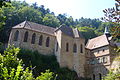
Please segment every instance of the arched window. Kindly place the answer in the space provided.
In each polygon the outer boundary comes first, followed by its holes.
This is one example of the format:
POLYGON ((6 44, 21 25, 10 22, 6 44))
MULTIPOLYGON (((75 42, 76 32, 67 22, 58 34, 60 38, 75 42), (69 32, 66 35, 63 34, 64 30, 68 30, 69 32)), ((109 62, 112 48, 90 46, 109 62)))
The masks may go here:
POLYGON ((47 36, 46 43, 46 47, 49 47, 50 38, 48 37, 47 36))
POLYGON ((95 80, 95 74, 93 74, 93 80, 95 80))
POLYGON ((36 34, 34 32, 32 36, 31 44, 35 44, 35 40, 36 34))
POLYGON ((73 52, 76 53, 77 51, 77 45, 75 43, 73 46, 73 52))
POLYGON ((99 80, 102 80, 102 76, 100 72, 99 75, 99 80))
POLYGON ((83 45, 81 43, 80 48, 80 52, 83 53, 83 45))
POLYGON ((58 50, 58 43, 57 41, 56 48, 56 53, 58 50))
POLYGON ((66 52, 70 51, 69 50, 69 45, 70 44, 66 43, 66 52))
POLYGON ((26 31, 24 35, 24 42, 27 42, 28 38, 28 31, 26 31))
POLYGON ((42 46, 43 38, 42 34, 39 38, 39 45, 42 46))
POLYGON ((17 41, 19 36, 19 31, 17 30, 14 35, 14 41, 17 41))

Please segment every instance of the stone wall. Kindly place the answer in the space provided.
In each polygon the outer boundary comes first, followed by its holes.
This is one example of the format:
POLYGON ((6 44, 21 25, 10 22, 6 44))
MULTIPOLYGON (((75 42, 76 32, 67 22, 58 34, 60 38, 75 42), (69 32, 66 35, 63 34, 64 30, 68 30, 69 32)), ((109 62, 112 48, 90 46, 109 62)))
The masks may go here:
POLYGON ((47 54, 53 54, 54 53, 55 43, 55 36, 50 35, 48 34, 37 32, 30 30, 24 29, 12 29, 9 40, 9 44, 12 44, 10 45, 14 44, 15 46, 27 49, 35 51, 36 50, 42 54, 46 55, 47 54), (17 30, 19 31, 19 34, 18 41, 14 41, 14 35, 16 31, 17 30), (35 33, 36 34, 35 43, 36 44, 31 44, 32 34, 35 33), (22 41, 24 40, 24 35, 27 30, 28 32, 28 41, 26 42, 22 41), (50 38, 50 42, 49 47, 46 47, 46 38, 49 37, 50 38), (39 39, 40 35, 43 35, 42 46, 39 45, 39 39))
MULTIPOLYGON (((101 74, 101 78, 106 75, 109 71, 111 62, 110 61, 110 53, 109 44, 108 46, 104 46, 99 48, 97 48, 93 50, 87 50, 86 48, 86 57, 87 67, 90 67, 88 68, 92 70, 88 71, 89 73, 85 75, 89 77, 90 77, 89 74, 91 74, 91 78, 94 80, 93 78, 93 74, 95 79, 96 80, 101 80, 100 77, 101 74)), ((88 70, 87 68, 86 70, 88 70)))
POLYGON ((12 29, 9 40, 9 44, 13 44, 17 47, 19 47, 32 50, 34 51, 36 50, 42 54, 46 55, 50 55, 54 53, 54 51, 57 59, 57 60, 59 63, 61 67, 67 67, 72 70, 76 71, 79 77, 86 77, 84 76, 85 72, 85 68, 84 70, 85 62, 85 40, 82 38, 74 38, 66 35, 59 30, 57 32, 56 31, 54 36, 52 35, 47 34, 38 32, 32 30, 24 29, 12 29), (14 35, 17 30, 19 31, 18 41, 14 41, 14 35), (35 43, 36 44, 31 44, 32 36, 34 32, 36 34, 35 43), (24 42, 24 36, 26 31, 28 31, 28 38, 27 42, 24 42), (43 36, 42 46, 39 45, 39 39, 40 35, 44 35, 43 36), (50 39, 50 43, 49 47, 46 47, 46 38, 49 37, 50 39), (77 46, 77 51, 75 52, 73 52, 73 45, 76 44, 77 46), (70 44, 69 45, 69 51, 66 51, 66 43, 70 44), (83 46, 83 53, 81 53, 81 48, 80 50, 81 43, 83 46), (57 44, 58 46, 58 51, 57 48, 57 44))
POLYGON ((62 31, 60 31, 56 32, 56 33, 59 46, 59 49, 57 53, 56 51, 57 56, 59 53, 59 58, 60 62, 59 60, 60 63, 59 63, 61 67, 67 67, 72 70, 76 71, 79 77, 84 77, 84 73, 85 73, 84 69, 85 59, 85 50, 84 39, 80 38, 75 39, 75 38, 68 36, 63 33, 60 32, 62 31), (77 46, 77 53, 74 53, 73 50, 73 45, 76 44, 77 46), (83 53, 80 53, 80 47, 81 43, 83 46, 83 53), (66 46, 67 42, 69 45, 69 49, 70 50, 66 51, 66 46))

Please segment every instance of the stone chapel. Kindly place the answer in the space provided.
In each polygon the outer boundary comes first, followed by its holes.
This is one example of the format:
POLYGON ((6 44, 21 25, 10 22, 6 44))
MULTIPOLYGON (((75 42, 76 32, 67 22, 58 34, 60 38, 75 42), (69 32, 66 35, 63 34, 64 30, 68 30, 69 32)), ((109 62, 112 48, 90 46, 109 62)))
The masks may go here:
POLYGON ((74 28, 74 29, 67 26, 61 26, 57 28, 53 28, 48 26, 46 26, 28 21, 25 21, 13 27, 10 34, 9 41, 8 43, 12 45, 13 44, 17 47, 33 50, 33 51, 37 50, 40 54, 49 55, 55 55, 60 66, 61 67, 66 67, 72 70, 76 71, 77 75, 80 77, 85 77, 90 78, 93 80, 102 80, 102 77, 106 75, 110 69, 111 65, 116 53, 113 49, 116 45, 113 40, 111 36, 108 31, 108 28, 105 29, 105 33, 103 35, 96 37, 92 39, 89 39, 85 47, 85 41, 84 36, 82 36, 81 32, 79 32, 77 28, 74 28))

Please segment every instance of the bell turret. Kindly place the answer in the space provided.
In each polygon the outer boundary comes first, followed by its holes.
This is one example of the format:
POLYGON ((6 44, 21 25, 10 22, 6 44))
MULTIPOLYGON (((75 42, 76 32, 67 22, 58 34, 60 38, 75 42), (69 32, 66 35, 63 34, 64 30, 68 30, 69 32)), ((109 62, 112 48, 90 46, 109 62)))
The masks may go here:
POLYGON ((105 28, 104 34, 108 37, 112 36, 110 35, 108 26, 106 27, 105 28))

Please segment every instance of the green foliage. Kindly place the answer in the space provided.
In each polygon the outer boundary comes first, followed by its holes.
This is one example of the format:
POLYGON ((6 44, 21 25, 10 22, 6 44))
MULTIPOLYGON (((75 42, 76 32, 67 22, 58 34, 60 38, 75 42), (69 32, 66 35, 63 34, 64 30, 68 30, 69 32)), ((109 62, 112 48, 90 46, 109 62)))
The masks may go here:
MULTIPOLYGON (((100 31, 103 32, 104 32, 104 25, 101 24, 104 22, 102 22, 98 19, 83 18, 83 17, 79 19, 74 20, 72 16, 69 17, 65 14, 60 14, 57 16, 55 16, 54 12, 52 12, 48 9, 50 8, 45 9, 44 5, 38 6, 37 3, 32 3, 34 4, 30 5, 24 1, 11 1, 11 6, 6 7, 2 7, 0 11, 0 16, 1 14, 0 18, 1 22, 0 23, 0 27, 2 27, 2 30, 0 30, 0 37, 1 37, 0 41, 4 43, 7 42, 8 42, 10 32, 12 27, 24 21, 25 19, 26 21, 26 16, 28 21, 34 22, 45 25, 56 28, 57 27, 59 27, 59 25, 65 25, 71 27, 85 27, 85 26, 94 28, 96 30, 95 34, 100 35, 101 35, 100 31), (5 21, 3 20, 6 19, 5 21), (4 28, 3 26, 4 24, 4 28), (100 26, 100 30, 99 28, 100 26)), ((87 36, 89 35, 86 35, 86 32, 85 34, 85 39, 86 37, 87 36)), ((90 36, 92 39, 91 35, 90 36)))
POLYGON ((33 77, 32 69, 29 69, 33 67, 31 67, 27 66, 29 67, 24 68, 23 63, 21 59, 17 58, 17 56, 20 50, 19 48, 14 48, 16 47, 12 46, 9 45, 7 49, 6 47, 6 51, 5 49, 3 56, 1 53, 0 56, 0 80, 52 80, 54 79, 53 74, 53 72, 51 72, 48 70, 47 69, 45 73, 41 73, 41 76, 35 77, 37 78, 33 77))
POLYGON ((10 2, 10 0, 0 0, 0 8, 4 7, 2 6, 8 7, 10 2))
POLYGON ((43 24, 49 26, 55 27, 59 27, 59 21, 54 15, 50 14, 46 14, 43 18, 43 24))
POLYGON ((93 38, 97 36, 95 33, 95 29, 90 27, 85 27, 87 26, 83 27, 78 27, 78 29, 82 34, 86 40, 87 43, 87 40, 93 38))
POLYGON ((19 58, 22 59, 25 64, 25 67, 32 65, 34 67, 33 72, 33 73, 35 77, 41 74, 38 73, 40 72, 44 72, 44 71, 49 69, 56 74, 58 74, 58 77, 57 75, 56 80, 79 80, 79 78, 77 76, 76 72, 70 70, 66 68, 60 68, 55 56, 53 55, 48 55, 50 56, 40 54, 36 51, 33 52, 29 50, 22 49, 18 55, 19 58))
POLYGON ((109 27, 109 32, 112 32, 111 29, 113 26, 113 24, 109 22, 103 22, 105 23, 101 23, 101 24, 95 31, 96 34, 98 35, 102 35, 104 33, 105 27, 109 27))
POLYGON ((3 15, 4 13, 2 9, 0 7, 0 32, 3 28, 3 24, 4 26, 5 24, 4 20, 5 22, 5 16, 3 15))
MULTIPOLYGON (((116 2, 115 7, 106 9, 104 10, 103 11, 105 15, 106 16, 101 19, 104 20, 104 21, 109 23, 113 25, 111 28, 113 38, 116 38, 114 39, 119 38, 120 40, 120 16, 119 18, 120 14, 120 8, 119 10, 120 4, 120 0, 115 0, 116 2)), ((110 71, 109 72, 103 79, 104 80, 120 80, 120 69, 120 65, 116 64, 119 66, 119 68, 113 69, 110 71)), ((115 59, 113 60, 117 60, 119 63, 120 59, 120 55, 118 54, 117 54, 115 59)), ((119 53, 120 53, 120 48, 116 49, 116 52, 119 53)))
POLYGON ((114 70, 108 71, 110 72, 106 75, 108 76, 103 77, 103 80, 120 80, 120 68, 116 70, 118 71, 114 72, 114 70))
MULTIPOLYGON (((51 72, 48 70, 47 69, 45 73, 41 73, 41 76, 37 77, 36 80, 49 80, 53 79, 53 72, 51 72)), ((55 79, 54 78, 54 80, 55 80, 55 79)))
POLYGON ((38 23, 41 23, 42 22, 41 11, 40 13, 37 9, 36 11, 35 9, 28 6, 26 6, 18 10, 18 14, 19 16, 18 17, 20 21, 21 22, 25 20, 26 20, 26 16, 27 18, 27 20, 30 21, 38 23))
POLYGON ((120 37, 120 16, 119 18, 120 14, 120 8, 119 10, 120 4, 120 0, 114 0, 116 1, 115 6, 116 7, 106 9, 104 10, 103 11, 105 15, 102 19, 107 22, 109 22, 113 24, 115 26, 113 27, 112 28, 112 33, 113 37, 120 37))

